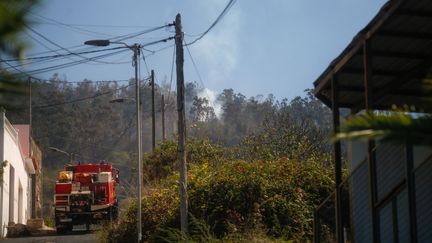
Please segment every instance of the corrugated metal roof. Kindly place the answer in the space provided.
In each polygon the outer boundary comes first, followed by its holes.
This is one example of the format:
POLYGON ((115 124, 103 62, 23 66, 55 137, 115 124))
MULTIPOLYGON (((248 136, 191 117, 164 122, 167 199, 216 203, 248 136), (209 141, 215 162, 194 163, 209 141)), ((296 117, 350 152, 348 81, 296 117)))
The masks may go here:
POLYGON ((340 107, 355 109, 362 109, 364 105, 364 60, 363 46, 366 40, 370 46, 370 57, 372 68, 372 80, 371 80, 374 109, 388 109, 395 105, 400 107, 405 105, 414 106, 419 110, 432 111, 432 83, 424 82, 432 77, 432 1, 420 0, 389 0, 370 23, 353 38, 353 40, 337 58, 331 62, 329 66, 314 83, 316 96, 326 104, 331 106, 331 89, 330 85, 332 77, 337 77, 340 107))

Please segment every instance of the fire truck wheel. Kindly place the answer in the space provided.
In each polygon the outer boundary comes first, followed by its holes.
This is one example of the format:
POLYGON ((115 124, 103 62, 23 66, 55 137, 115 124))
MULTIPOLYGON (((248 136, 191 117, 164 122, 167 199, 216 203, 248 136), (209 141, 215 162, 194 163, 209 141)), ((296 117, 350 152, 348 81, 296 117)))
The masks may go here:
POLYGON ((56 228, 57 234, 62 235, 66 234, 69 231, 73 229, 70 229, 70 227, 66 225, 61 225, 63 226, 60 226, 56 228))
POLYGON ((61 234, 62 235, 67 233, 67 228, 65 227, 57 227, 56 230, 57 234, 61 234))

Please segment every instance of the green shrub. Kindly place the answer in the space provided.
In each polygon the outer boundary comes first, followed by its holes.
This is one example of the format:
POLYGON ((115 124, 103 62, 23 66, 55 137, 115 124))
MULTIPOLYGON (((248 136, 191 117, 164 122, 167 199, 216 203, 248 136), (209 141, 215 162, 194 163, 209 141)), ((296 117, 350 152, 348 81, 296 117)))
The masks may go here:
MULTIPOLYGON (((312 209, 327 196, 333 187, 330 170, 321 164, 310 161, 297 162, 283 158, 278 160, 265 162, 261 161, 253 162, 240 161, 209 163, 189 163, 188 180, 189 212, 207 225, 211 234, 220 239, 247 232, 265 232, 268 237, 281 238, 287 240, 297 240, 310 239, 312 235, 312 209)), ((156 239, 156 236, 170 235, 179 236, 173 228, 178 228, 179 216, 179 202, 178 173, 173 173, 162 180, 143 197, 143 234, 145 240, 156 239)), ((132 205, 122 219, 119 224, 110 229, 109 235, 114 242, 125 242, 135 239, 136 235, 136 206, 132 205)))
POLYGON ((213 235, 208 225, 202 220, 198 219, 191 214, 189 214, 189 223, 188 230, 189 230, 188 234, 182 233, 180 229, 176 228, 168 227, 161 227, 157 229, 150 241, 153 242, 219 242, 213 235))
POLYGON ((44 217, 44 223, 46 226, 54 228, 55 226, 55 222, 53 218, 51 217, 44 217))
MULTIPOLYGON (((166 141, 159 144, 159 145, 152 154, 145 153, 143 161, 144 165, 144 172, 149 182, 150 181, 155 181, 166 177, 178 169, 177 156, 177 142, 170 140, 166 141)), ((208 140, 198 140, 190 139, 187 144, 187 159, 188 163, 200 164, 208 162, 215 163, 220 162, 223 158, 223 154, 224 152, 222 147, 213 143, 208 140)))
MULTIPOLYGON (((254 227, 263 227, 269 235, 276 237, 283 237, 287 239, 308 237, 312 235, 311 219, 313 207, 325 198, 332 189, 333 182, 330 177, 331 172, 319 164, 305 161, 301 163, 290 161, 286 159, 282 159, 271 162, 251 162, 239 161, 228 163, 208 169, 207 179, 206 183, 193 181, 189 182, 190 210, 195 216, 205 219, 219 238, 238 231, 244 231, 254 227)), ((201 176, 205 174, 201 168, 200 172, 201 176)))

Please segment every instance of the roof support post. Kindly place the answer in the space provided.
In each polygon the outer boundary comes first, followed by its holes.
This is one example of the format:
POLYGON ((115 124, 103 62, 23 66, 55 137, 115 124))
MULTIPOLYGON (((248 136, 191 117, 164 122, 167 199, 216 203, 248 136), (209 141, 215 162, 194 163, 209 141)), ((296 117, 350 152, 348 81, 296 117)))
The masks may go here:
POLYGON ((314 240, 313 242, 316 243, 320 243, 321 233, 319 210, 319 208, 314 208, 313 215, 314 220, 313 222, 314 240))
MULTIPOLYGON (((341 141, 334 142, 334 151, 335 173, 335 185, 336 189, 335 198, 335 205, 336 239, 336 243, 343 243, 344 241, 343 223, 342 210, 341 186, 342 178, 342 170, 341 147, 341 141)), ((331 81, 331 96, 332 104, 333 126, 333 130, 336 135, 339 132, 340 120, 339 106, 338 97, 337 76, 332 76, 331 81)))
MULTIPOLYGON (((375 142, 372 138, 368 140, 367 149, 368 170, 369 178, 369 184, 370 202, 372 222, 372 238, 374 243, 379 242, 379 222, 378 211, 375 206, 377 202, 376 168, 375 147, 375 142)), ((372 59, 370 53, 371 48, 371 44, 369 39, 365 39, 363 43, 363 59, 364 77, 365 99, 365 108, 366 112, 372 112, 373 108, 373 100, 372 77, 372 59)))
POLYGON ((416 205, 415 185, 414 166, 413 145, 407 142, 406 147, 406 174, 407 182, 408 202, 409 216, 410 238, 410 242, 417 243, 417 228, 416 205))
MULTIPOLYGON (((2 107, 0 107, 0 163, 4 161, 5 157, 4 155, 5 153, 4 149, 5 137, 5 122, 6 118, 5 113, 5 109, 2 107)), ((4 183, 3 178, 0 178, 0 205, 2 208, 0 211, 0 238, 2 238, 6 235, 4 233, 3 220, 7 217, 3 215, 3 208, 6 203, 4 203, 4 194, 3 196, 4 183)))

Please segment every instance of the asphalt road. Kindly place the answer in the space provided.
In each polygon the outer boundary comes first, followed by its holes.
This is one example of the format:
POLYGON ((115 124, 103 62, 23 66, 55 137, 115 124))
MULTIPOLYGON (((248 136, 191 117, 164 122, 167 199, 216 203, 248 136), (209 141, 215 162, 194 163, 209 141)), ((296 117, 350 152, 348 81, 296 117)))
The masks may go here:
POLYGON ((2 243, 91 243, 98 242, 97 235, 97 231, 86 231, 83 229, 75 229, 71 232, 65 235, 44 236, 32 237, 10 238, 5 239, 0 241, 2 243))

